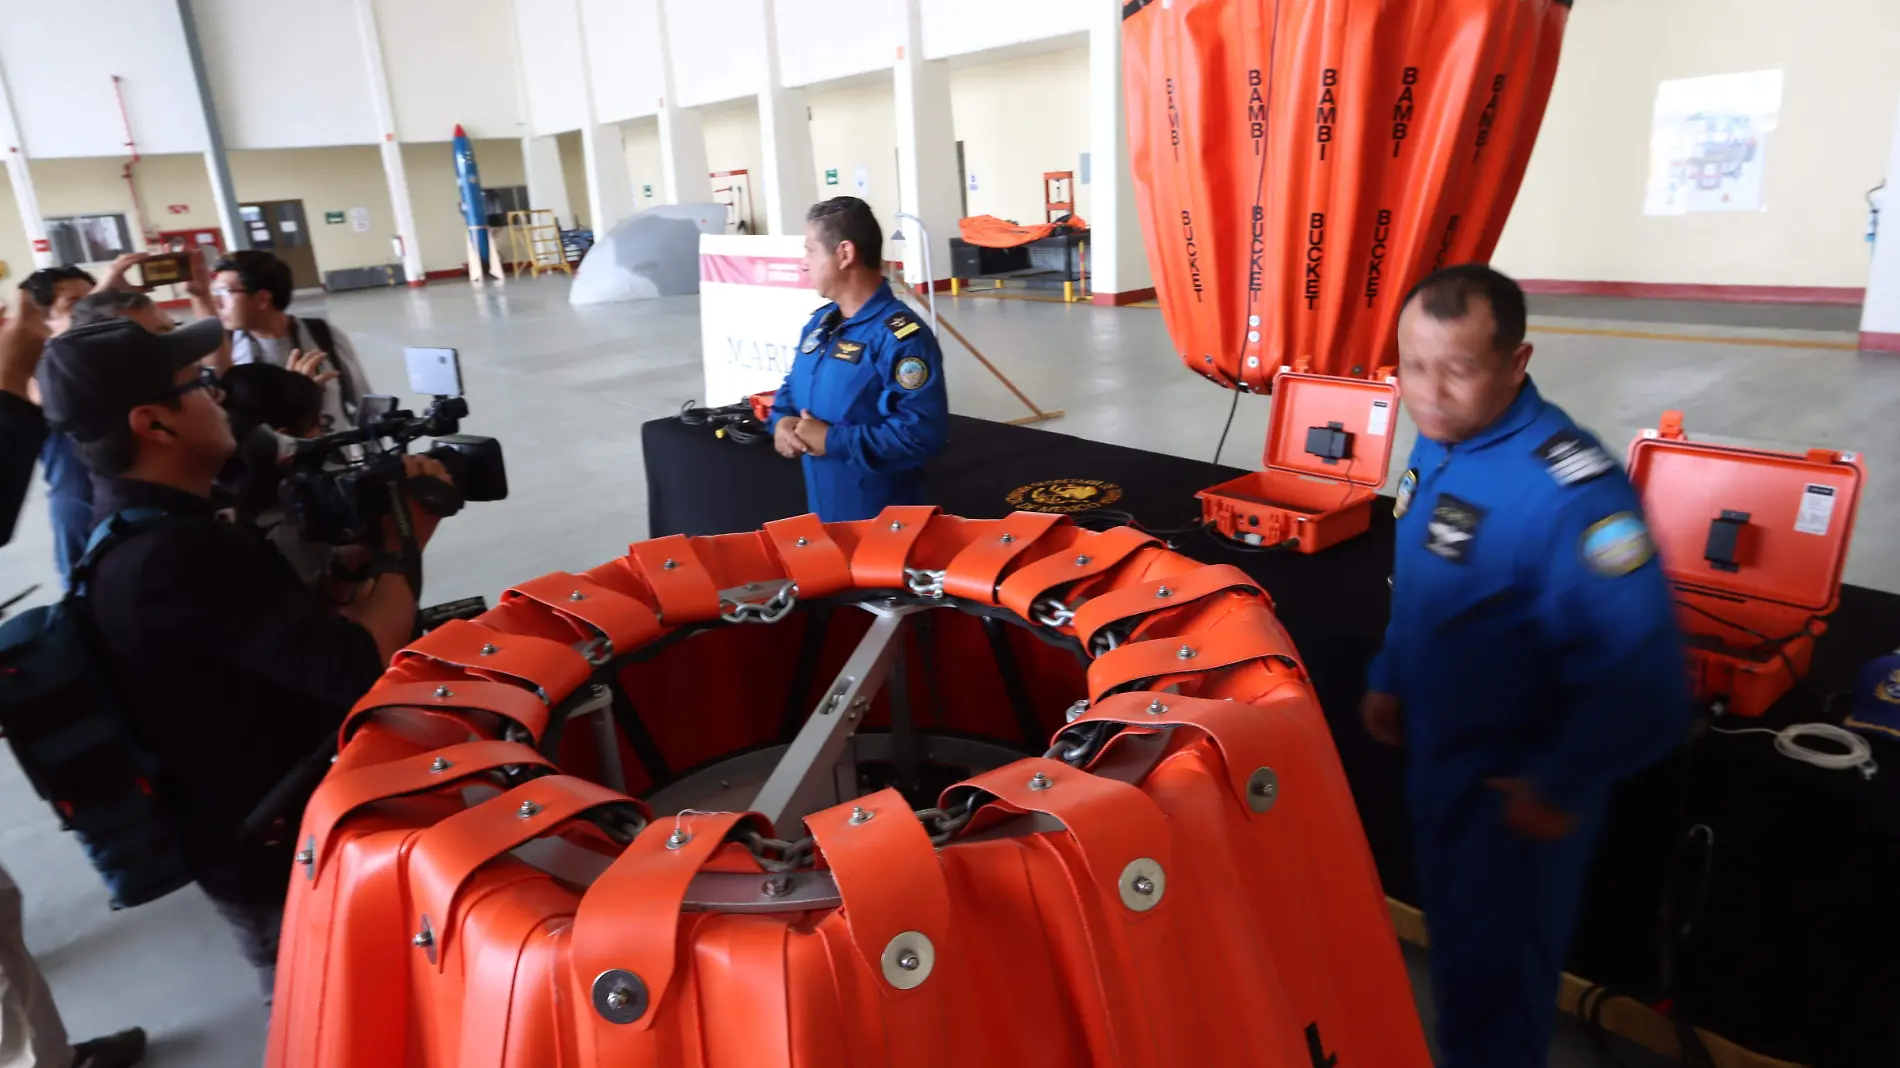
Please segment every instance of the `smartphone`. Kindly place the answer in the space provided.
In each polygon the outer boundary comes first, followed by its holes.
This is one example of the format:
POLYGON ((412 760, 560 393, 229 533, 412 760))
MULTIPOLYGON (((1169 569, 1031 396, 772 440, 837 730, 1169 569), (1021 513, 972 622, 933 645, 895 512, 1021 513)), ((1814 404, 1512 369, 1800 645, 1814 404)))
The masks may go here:
POLYGON ((181 284, 191 280, 191 252, 179 252, 155 256, 138 264, 140 279, 138 287, 141 291, 149 291, 159 286, 181 284))
POLYGON ((412 391, 420 395, 439 397, 460 397, 463 393, 463 389, 458 350, 450 348, 407 347, 404 353, 412 391))

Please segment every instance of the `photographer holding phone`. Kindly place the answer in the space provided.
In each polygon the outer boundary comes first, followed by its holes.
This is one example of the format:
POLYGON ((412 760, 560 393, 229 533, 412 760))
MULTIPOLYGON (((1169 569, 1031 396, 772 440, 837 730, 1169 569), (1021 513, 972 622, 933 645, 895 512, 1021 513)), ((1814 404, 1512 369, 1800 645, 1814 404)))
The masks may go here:
POLYGON ((327 434, 357 426, 356 407, 372 388, 347 336, 322 319, 294 317, 287 312, 293 297, 291 268, 268 251, 246 250, 230 254, 215 264, 211 291, 218 315, 231 335, 230 364, 268 363, 303 373, 317 380, 325 388, 322 431, 327 434))

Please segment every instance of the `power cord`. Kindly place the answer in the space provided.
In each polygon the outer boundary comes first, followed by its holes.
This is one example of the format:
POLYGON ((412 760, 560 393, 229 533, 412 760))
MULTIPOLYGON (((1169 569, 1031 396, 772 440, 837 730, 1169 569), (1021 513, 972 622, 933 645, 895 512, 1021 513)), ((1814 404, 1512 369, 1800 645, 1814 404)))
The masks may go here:
POLYGON ((1765 734, 1774 736, 1776 749, 1782 756, 1828 770, 1859 769, 1864 778, 1872 779, 1879 769, 1872 755, 1872 747, 1865 738, 1841 727, 1826 723, 1799 723, 1780 730, 1765 728, 1726 729, 1712 726, 1711 732, 1728 735, 1765 734), (1844 748, 1846 752, 1830 752, 1808 746, 1804 741, 1810 736, 1844 748))
POLYGON ((715 408, 697 407, 695 401, 690 400, 683 404, 678 417, 683 424, 690 426, 712 426, 718 435, 741 445, 750 445, 769 440, 771 436, 765 425, 756 419, 748 401, 715 408))

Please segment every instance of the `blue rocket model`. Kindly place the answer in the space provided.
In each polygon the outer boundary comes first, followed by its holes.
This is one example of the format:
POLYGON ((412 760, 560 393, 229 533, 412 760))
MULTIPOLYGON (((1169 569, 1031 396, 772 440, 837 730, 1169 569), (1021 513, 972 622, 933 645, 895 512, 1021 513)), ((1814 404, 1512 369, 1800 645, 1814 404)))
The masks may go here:
MULTIPOLYGON (((486 227, 487 221, 483 193, 473 147, 462 126, 458 124, 455 128, 452 147, 462 209, 467 225, 471 227, 486 227)), ((485 270, 489 259, 488 233, 484 230, 477 238, 477 254, 480 258, 481 269, 485 270)))

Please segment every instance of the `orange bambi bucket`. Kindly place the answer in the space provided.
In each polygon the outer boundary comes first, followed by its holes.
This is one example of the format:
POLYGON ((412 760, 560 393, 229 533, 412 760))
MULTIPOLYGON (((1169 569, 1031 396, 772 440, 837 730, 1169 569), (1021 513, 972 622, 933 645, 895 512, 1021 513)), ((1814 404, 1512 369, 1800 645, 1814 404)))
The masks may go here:
POLYGON ((825 525, 807 515, 750 534, 653 540, 586 574, 554 573, 516 587, 479 620, 445 625, 408 648, 344 725, 340 757, 304 813, 286 917, 268 1062, 273 1068, 993 1065, 1237 1066, 1427 1068, 1430 1062, 1377 876, 1312 686, 1265 593, 1235 567, 1198 565, 1131 528, 1089 533, 1052 514, 980 522, 896 507, 870 522, 825 525))
POLYGON ((1489 258, 1518 192, 1550 93, 1569 7, 1566 0, 1133 0, 1124 6, 1124 53, 1132 167, 1157 292, 1178 353, 1189 368, 1228 387, 1264 391, 1282 368, 1306 362, 1316 374, 1382 378, 1397 363, 1393 328, 1409 287, 1436 267, 1489 258))

